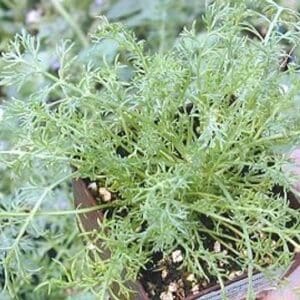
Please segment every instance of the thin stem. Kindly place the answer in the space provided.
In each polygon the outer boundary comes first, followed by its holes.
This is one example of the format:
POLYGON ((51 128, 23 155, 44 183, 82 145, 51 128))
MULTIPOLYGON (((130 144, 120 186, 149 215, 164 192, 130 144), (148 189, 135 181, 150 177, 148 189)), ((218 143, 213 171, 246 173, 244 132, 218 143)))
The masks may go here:
POLYGON ((287 140, 286 139, 294 137, 299 136, 300 132, 300 131, 294 131, 294 132, 287 134, 278 133, 280 134, 274 134, 270 136, 263 137, 259 139, 252 141, 254 142, 249 143, 248 147, 251 146, 262 144, 266 142, 283 139, 287 140))
POLYGON ((259 230, 270 233, 274 233, 279 235, 282 236, 284 235, 285 240, 289 242, 292 246, 293 245, 296 250, 299 250, 300 248, 300 244, 295 241, 288 236, 287 237, 287 233, 292 234, 297 234, 298 232, 298 230, 297 230, 294 232, 287 229, 285 229, 285 235, 281 233, 283 232, 277 228, 274 228, 271 223, 265 220, 265 223, 270 227, 264 227, 259 230))
POLYGON ((247 299, 253 299, 253 284, 252 280, 253 274, 253 255, 250 238, 248 233, 246 224, 242 224, 244 225, 242 226, 245 239, 245 243, 247 248, 247 254, 249 262, 248 263, 248 284, 247 295, 247 299))
POLYGON ((200 228, 199 231, 204 232, 210 235, 213 239, 217 241, 230 251, 236 255, 238 258, 239 256, 241 254, 232 247, 225 242, 224 241, 223 239, 225 238, 235 242, 236 244, 239 240, 223 233, 221 234, 217 234, 213 231, 208 229, 200 228), (222 238, 220 238, 217 236, 218 235, 222 238))
POLYGON ((273 19, 269 27, 266 35, 264 41, 264 45, 266 45, 268 43, 274 28, 277 23, 279 18, 281 14, 284 9, 283 7, 276 5, 278 9, 276 14, 273 19))
POLYGON ((81 29, 76 23, 71 16, 66 10, 61 3, 57 0, 51 0, 52 3, 55 8, 63 17, 66 21, 72 28, 78 37, 83 46, 83 47, 87 48, 89 46, 89 42, 86 38, 84 33, 81 29))
MULTIPOLYGON (((106 203, 108 204, 97 205, 92 207, 80 209, 72 210, 51 211, 38 211, 33 215, 36 216, 56 216, 78 214, 83 214, 105 208, 111 207, 120 206, 121 204, 117 205, 114 203, 106 203)), ((23 217, 30 216, 32 212, 0 212, 0 218, 19 217, 23 217)), ((122 205, 126 203, 122 202, 122 205)))
POLYGON ((77 93, 78 93, 83 96, 84 95, 83 91, 79 88, 71 84, 64 81, 61 81, 60 78, 57 77, 48 72, 39 72, 41 73, 47 78, 56 83, 58 83, 67 87, 73 91, 77 93))
POLYGON ((224 282, 222 278, 223 277, 221 277, 219 272, 217 272, 218 276, 217 274, 218 282, 221 288, 222 298, 227 300, 228 298, 226 295, 225 286, 224 282))
POLYGON ((11 248, 10 253, 8 253, 6 259, 8 259, 11 255, 11 250, 12 252, 16 248, 25 232, 27 228, 37 212, 43 201, 51 190, 52 190, 58 185, 67 179, 74 175, 75 174, 68 174, 68 175, 60 179, 53 184, 44 189, 44 191, 38 200, 29 214, 27 219, 26 219, 17 236, 13 244, 10 248, 11 248))
POLYGON ((30 155, 36 157, 34 158, 45 159, 53 158, 56 160, 62 160, 67 161, 70 159, 66 157, 61 157, 54 155, 42 154, 36 153, 32 153, 27 151, 17 150, 1 150, 0 152, 0 156, 1 154, 4 155, 21 156, 30 155))

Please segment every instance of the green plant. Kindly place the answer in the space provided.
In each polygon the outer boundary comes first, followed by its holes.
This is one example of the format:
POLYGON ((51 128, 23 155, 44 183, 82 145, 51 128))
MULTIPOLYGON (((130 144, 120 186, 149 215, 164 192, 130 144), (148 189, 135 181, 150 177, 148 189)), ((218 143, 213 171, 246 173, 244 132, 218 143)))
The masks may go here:
MULTIPOLYGON (((31 181, 37 186, 28 212, 22 205, 22 197, 17 197, 17 204, 12 207, 8 205, 1 209, 3 239, 12 238, 3 252, 2 263, 6 287, 13 296, 18 295, 18 281, 32 280, 34 272, 27 264, 27 249, 33 242, 26 240, 26 234, 39 232, 41 219, 80 213, 75 210, 47 212, 47 203, 52 190, 68 178, 83 177, 99 183, 120 195, 111 204, 112 217, 104 219, 101 230, 97 234, 112 252, 112 259, 92 261, 87 254, 96 250, 90 243, 77 254, 78 242, 71 252, 64 248, 65 239, 59 242, 59 248, 66 258, 63 262, 56 260, 56 265, 61 267, 64 274, 41 279, 37 290, 60 288, 91 291, 99 297, 105 298, 113 283, 119 283, 122 294, 128 292, 124 282, 134 280, 155 251, 162 251, 166 256, 180 246, 185 256, 184 266, 199 278, 216 278, 222 286, 227 276, 226 267, 220 267, 219 261, 235 263, 240 270, 248 272, 250 282, 254 269, 265 270, 266 265, 280 266, 289 262, 291 246, 299 250, 299 217, 297 212, 289 208, 286 196, 274 195, 272 188, 278 184, 286 191, 290 189, 292 181, 281 170, 287 159, 277 148, 299 142, 299 115, 294 113, 299 86, 296 64, 290 65, 286 73, 280 72, 279 61, 287 55, 283 52, 282 41, 292 47, 299 42, 299 18, 294 12, 269 1, 264 17, 268 30, 264 40, 248 21, 258 14, 247 8, 243 0, 237 4, 209 6, 204 21, 207 30, 206 34, 198 35, 193 25, 190 30, 184 29, 173 50, 145 55, 144 42, 138 40, 120 24, 110 24, 103 18, 98 31, 92 37, 94 45, 101 45, 109 40, 116 43, 118 53, 109 60, 105 57, 99 62, 91 57, 85 65, 78 63, 67 42, 62 43, 57 51, 60 68, 57 74, 49 73, 39 51, 39 41, 25 33, 17 35, 10 45, 10 50, 2 55, 1 85, 21 88, 32 78, 41 78, 44 84, 22 99, 12 99, 5 104, 2 128, 17 120, 14 130, 14 143, 0 152, 2 165, 21 177, 27 176, 34 170, 31 181), (218 241, 228 253, 212 251, 208 241, 218 241), (278 23, 289 29, 284 34, 275 30, 278 23), (255 40, 247 38, 244 33, 252 31, 256 36, 255 40), (280 86, 288 80, 289 88, 284 93, 280 86), (49 186, 44 184, 54 175, 57 179, 49 186), (120 218, 119 211, 126 209, 127 215, 120 218), (77 170, 72 173, 69 166, 77 170), (8 232, 12 227, 16 232, 8 232)), ((247 296, 251 299, 251 284, 247 296)), ((77 231, 73 238, 79 240, 77 231)))
MULTIPOLYGON (((194 18, 202 14, 205 7, 204 2, 192 1, 158 0, 145 2, 146 1, 119 0, 103 1, 84 0, 62 1, 53 0, 49 1, 37 0, 11 1, 3 0, 0 4, 0 34, 1 40, 0 51, 6 51, 9 41, 16 33, 20 33, 23 29, 36 36, 40 42, 40 54, 43 58, 44 68, 50 72, 55 73, 58 67, 58 58, 54 53, 59 39, 70 39, 74 44, 72 48, 73 55, 78 55, 78 60, 86 64, 91 56, 95 62, 101 59, 103 53, 113 56, 115 55, 115 44, 108 41, 100 45, 90 43, 88 32, 94 32, 99 21, 96 16, 102 14, 107 15, 110 20, 115 21, 121 20, 136 31, 137 36, 148 39, 147 48, 153 50, 159 47, 162 51, 172 46, 183 25, 191 23, 194 18)), ((0 93, 0 103, 5 96, 23 98, 45 83, 41 78, 25 85, 19 90, 2 87, 0 93)))

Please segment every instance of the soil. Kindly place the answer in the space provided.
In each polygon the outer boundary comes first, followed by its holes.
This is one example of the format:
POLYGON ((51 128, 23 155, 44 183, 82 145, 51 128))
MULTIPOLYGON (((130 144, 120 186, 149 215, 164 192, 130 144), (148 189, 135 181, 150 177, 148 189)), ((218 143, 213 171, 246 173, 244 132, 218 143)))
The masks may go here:
MULTIPOLYGON (((199 292, 212 288, 218 284, 216 278, 203 279, 199 279, 196 275, 189 272, 184 265, 184 258, 185 256, 184 249, 176 249, 169 255, 165 255, 161 252, 155 252, 146 265, 145 269, 141 269, 139 279, 149 298, 155 300, 180 300, 188 298, 192 299, 193 295, 199 294, 199 292)), ((86 185, 93 196, 99 204, 104 204, 120 199, 120 195, 113 193, 108 189, 103 187, 98 183, 85 180, 86 185)), ((234 262, 228 262, 224 264, 221 260, 218 267, 226 269, 226 273, 228 280, 233 281, 241 278, 242 272, 234 262)), ((206 236, 205 246, 209 251, 222 252, 226 255, 226 251, 220 243, 206 236)), ((102 212, 108 219, 117 212, 110 208, 106 208, 102 212)), ((213 226, 205 216, 199 216, 200 221, 208 228, 213 226)), ((295 207, 295 198, 292 193, 289 196, 291 207, 295 208, 299 208, 299 201, 297 207, 295 207)), ((273 194, 282 194, 282 189, 276 186, 272 191, 273 194)), ((116 213, 124 217, 128 213, 124 210, 116 213)), ((203 266, 205 269, 205 261, 202 261, 203 266)), ((276 237, 274 237, 274 242, 276 241, 276 237)), ((228 232, 229 235, 233 233, 228 232)))
MULTIPOLYGON (((183 249, 175 249, 170 255, 166 256, 161 252, 155 252, 146 265, 145 269, 141 269, 139 280, 151 300, 177 300, 186 299, 188 296, 197 294, 204 289, 215 286, 218 282, 213 278, 208 279, 210 280, 196 278, 196 276, 188 271, 184 266, 184 259, 185 255, 183 249)), ((90 192, 96 200, 97 204, 105 204, 120 199, 120 195, 113 193, 108 189, 103 187, 98 183, 84 180, 90 192)), ((226 250, 222 249, 220 243, 216 242, 212 239, 207 239, 204 241, 205 247, 211 251, 219 252, 223 251, 226 256, 226 250)), ((237 270, 237 265, 233 262, 226 264, 227 274, 232 281, 243 273, 237 270)), ((111 218, 113 214, 117 214, 112 208, 106 208, 101 211, 107 218, 111 218)), ((202 223, 208 228, 213 226, 205 216, 198 216, 202 223)), ((126 210, 125 210, 116 212, 119 216, 126 216, 126 210)), ((224 267, 224 266, 221 260, 219 267, 224 267)), ((203 261, 203 266, 205 266, 205 261, 203 261)))
POLYGON ((214 285, 216 283, 212 281, 209 285, 206 279, 199 283, 193 273, 188 273, 186 269, 182 265, 184 259, 181 250, 175 250, 172 255, 164 258, 162 253, 154 253, 151 261, 145 266, 145 270, 141 271, 140 281, 147 292, 150 299, 157 300, 161 299, 161 300, 184 299, 189 295, 196 294, 201 290, 214 285))
MULTIPOLYGON (((155 300, 170 300, 193 299, 193 295, 197 295, 208 289, 214 289, 218 283, 216 279, 212 277, 207 280, 198 278, 195 274, 190 273, 186 268, 184 262, 185 255, 184 250, 178 248, 169 254, 164 256, 162 252, 155 252, 150 259, 145 268, 140 270, 140 275, 138 279, 146 292, 149 298, 155 300)), ((117 193, 113 193, 99 183, 84 180, 85 184, 82 186, 87 186, 91 194, 98 204, 106 204, 122 198, 117 193)), ((219 261, 219 267, 224 269, 230 282, 241 279, 243 274, 234 261, 219 261)), ((225 254, 227 250, 218 242, 206 235, 203 238, 203 242, 207 250, 225 254)), ((116 214, 123 217, 127 215, 126 209, 121 210, 109 207, 100 211, 106 218, 110 218, 116 214)), ((206 228, 210 228, 214 226, 210 219, 205 216, 199 215, 199 220, 206 228)), ((289 194, 290 206, 296 209, 299 208, 299 203, 293 194, 289 194)), ((274 195, 282 194, 282 188, 275 186, 271 192, 274 195)), ((223 230, 228 236, 233 236, 234 232, 227 232, 223 230)), ((200 262, 205 270, 205 258, 200 262)), ((274 235, 274 246, 276 243, 277 237, 274 235)), ((266 259, 262 264, 269 265, 266 259)), ((250 237, 254 239, 264 237, 250 237)))

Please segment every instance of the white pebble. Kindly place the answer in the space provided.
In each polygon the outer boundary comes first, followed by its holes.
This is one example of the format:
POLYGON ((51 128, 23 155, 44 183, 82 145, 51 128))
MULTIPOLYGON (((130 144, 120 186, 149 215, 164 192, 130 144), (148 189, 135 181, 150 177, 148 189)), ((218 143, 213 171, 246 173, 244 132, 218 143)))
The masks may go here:
POLYGON ((236 276, 236 272, 231 272, 228 277, 229 280, 231 280, 235 279, 236 276))
POLYGON ((165 269, 163 269, 161 273, 162 280, 163 279, 165 279, 167 277, 168 273, 169 272, 165 269))
POLYGON ((161 293, 160 298, 162 300, 173 300, 173 296, 171 292, 167 291, 169 292, 165 292, 161 293))
POLYGON ((193 294, 195 294, 199 292, 199 285, 197 284, 193 286, 191 290, 193 294))
POLYGON ((95 191, 97 190, 97 186, 96 182, 91 182, 90 184, 89 182, 88 189, 95 191))
POLYGON ((90 243, 87 244, 87 249, 93 251, 97 249, 96 245, 94 245, 94 244, 90 242, 90 243))
POLYGON ((183 261, 183 258, 181 250, 175 250, 172 254, 172 260, 174 263, 178 263, 183 261))
POLYGON ((194 274, 192 273, 187 276, 186 280, 192 282, 196 280, 194 274))
POLYGON ((176 292, 178 288, 178 286, 176 282, 171 282, 168 287, 168 291, 172 293, 176 292))
POLYGON ((214 244, 214 252, 219 253, 221 252, 221 245, 217 240, 214 244))
POLYGON ((105 188, 99 188, 99 193, 104 202, 108 202, 111 201, 111 193, 105 188))

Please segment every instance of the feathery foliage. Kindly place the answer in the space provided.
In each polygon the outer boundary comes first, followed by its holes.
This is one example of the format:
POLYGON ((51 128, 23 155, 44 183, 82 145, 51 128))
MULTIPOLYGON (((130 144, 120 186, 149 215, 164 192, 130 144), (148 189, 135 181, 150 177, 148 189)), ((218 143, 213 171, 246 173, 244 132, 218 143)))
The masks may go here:
MULTIPOLYGON (((265 270, 266 265, 281 266, 291 261, 289 249, 299 247, 299 215, 289 207, 285 192, 282 196, 272 193, 272 188, 278 184, 286 191, 290 190, 292 181, 281 171, 287 160, 279 148, 299 143, 300 122, 296 100, 299 88, 297 64, 290 65, 288 72, 281 72, 279 64, 286 57, 283 44, 293 47, 299 43, 299 18, 294 12, 269 1, 263 16, 268 29, 264 39, 251 24, 251 18, 263 17, 253 10, 247 8, 243 0, 229 5, 215 4, 208 7, 204 20, 207 32, 198 35, 194 24, 190 30, 184 30, 173 49, 150 54, 145 53, 145 42, 139 40, 121 24, 110 24, 102 17, 98 31, 91 37, 95 46, 113 40, 117 50, 112 59, 95 60, 91 56, 85 64, 78 63, 78 57, 73 55, 72 44, 64 42, 56 48, 60 67, 57 73, 49 72, 45 67, 39 41, 26 33, 16 35, 8 52, 2 54, 1 85, 21 88, 32 80, 40 79, 43 84, 21 99, 12 99, 6 103, 1 127, 16 121, 14 144, 0 152, 2 165, 20 174, 27 174, 35 165, 44 170, 40 177, 35 174, 32 179, 40 189, 39 198, 33 198, 28 212, 20 194, 15 208, 3 207, 0 213, 2 238, 15 237, 3 245, 2 265, 7 287, 12 296, 18 294, 16 282, 22 280, 32 280, 34 264, 26 259, 31 250, 24 234, 40 230, 39 221, 48 201, 53 201, 52 189, 71 177, 90 178, 118 193, 119 197, 112 205, 112 217, 104 219, 102 230, 97 233, 105 241, 112 254, 111 259, 92 261, 87 254, 95 249, 88 244, 85 250, 70 252, 60 244, 61 254, 67 257, 64 264, 56 257, 56 264, 63 269, 64 276, 43 279, 38 288, 48 287, 50 295, 55 286, 78 290, 88 290, 104 299, 113 283, 118 283, 123 293, 127 292, 125 281, 134 280, 155 251, 161 251, 166 255, 179 248, 183 250, 185 267, 199 278, 215 278, 222 284, 227 277, 226 267, 220 268, 219 261, 234 263, 251 278, 254 269, 265 270), (218 241, 227 252, 215 253, 207 241, 218 241), (42 180, 55 175, 54 183, 42 189, 42 180), (279 24, 288 30, 283 34, 276 29, 279 24), (122 217, 117 212, 127 209, 127 215, 122 217), (288 81, 288 91, 279 88, 288 81), (257 36, 253 40, 246 36, 250 32, 257 36), (72 174, 67 166, 73 166, 77 171, 72 174)), ((54 238, 55 233, 44 238, 54 238)))

